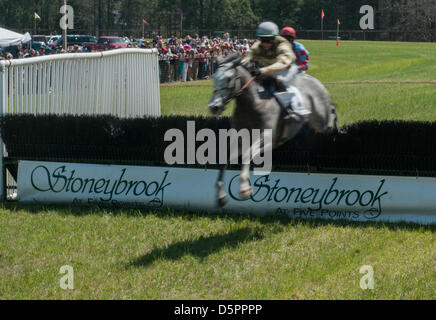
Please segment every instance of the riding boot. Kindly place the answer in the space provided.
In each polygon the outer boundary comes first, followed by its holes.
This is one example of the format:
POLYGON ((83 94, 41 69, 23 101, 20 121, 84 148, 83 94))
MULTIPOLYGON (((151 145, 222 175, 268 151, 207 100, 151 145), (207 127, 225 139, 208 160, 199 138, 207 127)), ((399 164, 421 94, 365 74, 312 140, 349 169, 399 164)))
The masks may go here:
POLYGON ((308 109, 304 107, 303 103, 303 99, 298 89, 292 86, 288 86, 286 90, 290 95, 291 97, 290 104, 289 102, 286 109, 287 113, 287 114, 284 119, 292 119, 296 121, 302 121, 306 119, 311 113, 308 109))

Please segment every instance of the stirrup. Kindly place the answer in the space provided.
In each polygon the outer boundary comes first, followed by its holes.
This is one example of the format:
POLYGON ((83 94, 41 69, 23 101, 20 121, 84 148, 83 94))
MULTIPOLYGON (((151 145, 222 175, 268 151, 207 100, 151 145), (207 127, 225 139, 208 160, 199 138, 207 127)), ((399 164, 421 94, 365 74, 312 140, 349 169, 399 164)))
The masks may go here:
POLYGON ((288 113, 284 116, 284 120, 293 120, 298 122, 303 120, 305 118, 297 113, 293 112, 289 113, 288 113))
POLYGON ((285 114, 283 118, 284 120, 288 120, 293 118, 293 114, 292 111, 288 110, 288 108, 286 108, 285 114))
POLYGON ((297 111, 293 110, 291 107, 287 107, 285 111, 286 111, 284 118, 286 120, 292 119, 296 121, 300 121, 304 120, 307 116, 311 114, 311 112, 310 111, 305 109, 301 109, 297 111))

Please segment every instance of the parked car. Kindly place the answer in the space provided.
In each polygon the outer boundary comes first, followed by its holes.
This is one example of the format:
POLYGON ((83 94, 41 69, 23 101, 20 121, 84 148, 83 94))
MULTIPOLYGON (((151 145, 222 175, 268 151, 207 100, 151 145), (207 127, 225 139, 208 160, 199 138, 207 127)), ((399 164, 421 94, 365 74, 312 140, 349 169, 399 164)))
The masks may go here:
POLYGON ((225 33, 225 31, 215 31, 213 34, 213 38, 216 38, 220 37, 218 38, 223 38, 225 33))
MULTIPOLYGON (((45 52, 50 52, 52 48, 44 43, 45 42, 33 41, 32 42, 32 49, 37 50, 35 51, 40 51, 41 48, 43 48, 47 51, 45 52)), ((23 43, 24 46, 28 47, 28 43, 23 43)))
POLYGON ((42 42, 46 43, 47 41, 47 39, 45 35, 33 35, 32 37, 32 41, 38 42, 42 42))
POLYGON ((7 52, 8 53, 12 54, 12 55, 16 60, 18 57, 18 48, 15 44, 14 46, 9 46, 1 48, 0 49, 0 54, 3 55, 7 52))
MULTIPOLYGON (((91 36, 87 35, 67 35, 67 45, 70 46, 79 45, 77 46, 82 47, 87 43, 93 43, 97 42, 97 41, 96 37, 91 36)), ((53 44, 52 43, 52 47, 58 48, 63 46, 63 36, 60 36, 58 40, 53 44)))
POLYGON ((96 37, 92 36, 84 36, 84 38, 86 41, 82 44, 83 48, 83 51, 88 51, 88 52, 92 50, 92 48, 97 42, 98 41, 96 37))
POLYGON ((130 44, 130 47, 134 47, 134 45, 131 40, 127 37, 123 37, 123 39, 129 48, 129 46, 130 44))
MULTIPOLYGON (((5 52, 11 53, 15 60, 16 59, 18 58, 18 45, 13 45, 11 46, 3 47, 0 52, 3 56, 5 52)), ((23 49, 29 49, 29 42, 27 42, 21 44, 23 49)), ((33 48, 33 44, 32 42, 32 46, 33 48)))
POLYGON ((98 39, 94 36, 82 35, 84 36, 79 36, 82 38, 83 42, 83 44, 86 43, 97 43, 98 39))
POLYGON ((107 36, 103 36, 98 39, 97 43, 93 44, 86 44, 84 48, 88 51, 102 51, 120 48, 127 48, 128 45, 123 38, 119 37, 107 36))
POLYGON ((47 43, 50 47, 51 46, 56 42, 58 41, 61 36, 59 35, 53 35, 55 36, 50 36, 50 37, 47 43))
MULTIPOLYGON (((14 58, 15 59, 19 58, 18 55, 18 48, 17 44, 12 46, 4 47, 0 49, 0 54, 5 54, 3 53, 8 52, 12 54, 14 58)), ((36 41, 32 41, 32 45, 31 48, 39 52, 41 48, 45 49, 47 54, 51 52, 51 48, 43 42, 36 41)), ((22 43, 23 48, 28 49, 30 48, 30 41, 28 42, 22 43)))
MULTIPOLYGON (((82 44, 78 35, 67 35, 67 45, 70 46, 76 45, 80 45, 82 44)), ((52 43, 52 47, 58 48, 62 47, 64 42, 63 37, 64 36, 60 36, 60 37, 53 45, 52 43)))

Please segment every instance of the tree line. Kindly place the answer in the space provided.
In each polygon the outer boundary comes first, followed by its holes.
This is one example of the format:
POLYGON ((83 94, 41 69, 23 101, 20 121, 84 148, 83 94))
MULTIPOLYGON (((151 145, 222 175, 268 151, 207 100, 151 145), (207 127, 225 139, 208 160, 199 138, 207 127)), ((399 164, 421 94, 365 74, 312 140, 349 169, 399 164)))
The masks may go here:
MULTIPOLYGON (((74 8, 74 33, 88 33, 96 35, 115 33, 140 36, 143 30, 167 35, 171 33, 180 34, 188 30, 200 33, 215 30, 254 30, 259 22, 269 20, 276 22, 279 26, 292 25, 298 30, 319 30, 321 23, 321 9, 325 11, 324 29, 335 29, 339 18, 342 30, 360 30, 359 21, 362 16, 359 12, 361 5, 370 5, 374 7, 376 14, 375 18, 376 28, 403 30, 408 27, 424 29, 428 32, 435 32, 435 18, 432 11, 427 8, 434 0, 317 0, 68 0, 68 4, 74 8), (144 18, 147 24, 142 24, 144 18)), ((33 31, 44 33, 60 33, 59 20, 62 15, 58 12, 64 0, 0 0, 0 26, 19 31, 33 31), (34 30, 34 12, 39 15, 36 25, 36 30, 34 30)))

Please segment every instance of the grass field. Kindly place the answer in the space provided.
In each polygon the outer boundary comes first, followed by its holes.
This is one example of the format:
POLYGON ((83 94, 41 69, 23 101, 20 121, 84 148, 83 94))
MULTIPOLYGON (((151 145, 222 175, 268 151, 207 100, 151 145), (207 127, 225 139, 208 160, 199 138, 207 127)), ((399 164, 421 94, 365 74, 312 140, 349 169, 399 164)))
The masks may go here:
MULTIPOLYGON (((338 49, 334 42, 310 41, 302 41, 310 53, 310 73, 326 84, 333 101, 337 106, 340 125, 347 124, 361 120, 378 119, 395 119, 431 121, 436 121, 436 84, 345 84, 349 82, 424 82, 436 81, 436 43, 353 42, 342 42, 338 49)), ((212 91, 212 81, 199 81, 172 85, 164 85, 161 91, 161 99, 162 109, 165 114, 175 114, 208 115, 207 103, 212 91)), ((231 115, 232 104, 224 114, 231 115)))
MULTIPOLYGON (((403 224, 359 223, 340 221, 303 220, 252 217, 247 215, 224 216, 170 211, 27 206, 15 204, 4 204, 0 208, 0 299, 436 299, 436 227, 403 224), (63 275, 58 271, 63 264, 74 267, 74 290, 62 290, 58 284, 63 275), (364 264, 374 268, 374 290, 362 290, 359 285, 362 275, 358 272, 364 264)), ((311 72, 324 82, 341 83, 326 85, 337 105, 341 125, 365 119, 389 119, 436 120, 436 85, 408 84, 344 84, 353 81, 436 81, 436 44, 403 43, 343 42, 338 49, 333 42, 302 41, 311 53, 311 72)), ((206 106, 212 90, 208 81, 164 86, 161 90, 163 114, 208 115, 206 106)))

